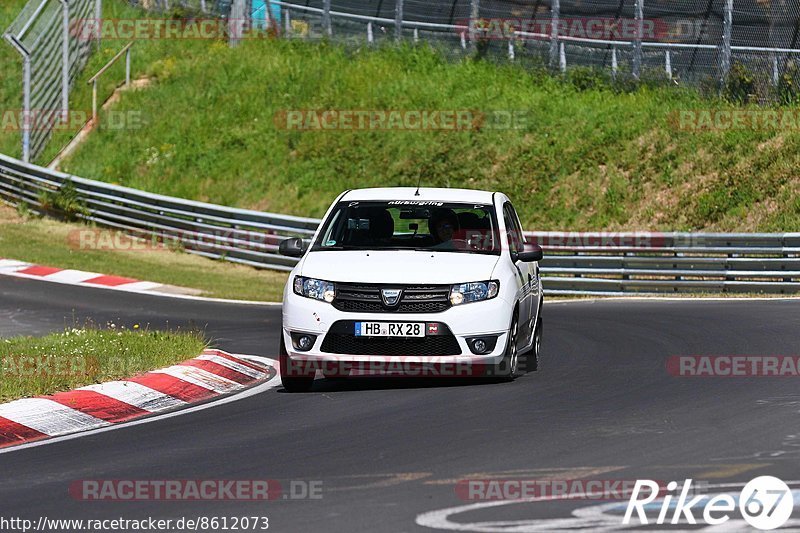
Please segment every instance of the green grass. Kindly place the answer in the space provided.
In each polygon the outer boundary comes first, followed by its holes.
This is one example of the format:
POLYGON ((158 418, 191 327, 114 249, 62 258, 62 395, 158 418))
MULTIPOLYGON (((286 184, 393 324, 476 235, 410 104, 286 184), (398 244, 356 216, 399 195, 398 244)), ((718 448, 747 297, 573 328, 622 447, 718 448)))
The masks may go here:
POLYGON ((417 184, 503 190, 515 200, 526 228, 540 230, 740 230, 779 231, 800 229, 800 135, 794 131, 679 131, 674 124, 674 114, 684 109, 733 108, 731 104, 703 98, 695 92, 672 87, 646 87, 629 93, 553 77, 538 71, 484 61, 447 62, 425 46, 371 50, 340 47, 322 43, 251 40, 234 50, 221 43, 194 42, 161 59, 158 80, 149 88, 125 95, 116 109, 140 112, 149 125, 138 131, 99 131, 64 166, 75 174, 187 198, 306 216, 320 216, 337 193, 348 188, 417 184), (275 114, 296 109, 453 110, 522 110, 528 121, 519 129, 458 131, 287 131, 276 126, 275 114))
MULTIPOLYGON (((137 40, 133 46, 131 58, 132 78, 157 77, 169 71, 171 63, 169 57, 195 50, 198 55, 211 43, 206 41, 190 40, 181 41, 169 40, 137 40)), ((90 118, 92 107, 92 87, 86 83, 129 42, 121 39, 109 38, 104 40, 90 57, 84 69, 76 81, 70 95, 70 110, 90 118)), ((0 105, 3 112, 22 109, 22 63, 19 53, 3 39, 0 43, 0 105)), ((72 128, 62 127, 55 131, 49 144, 35 162, 47 166, 62 148, 67 144, 83 125, 71 124, 72 128)), ((98 100, 101 105, 125 79, 124 57, 102 75, 98 83, 98 100)), ((133 19, 147 16, 156 18, 166 16, 156 14, 148 15, 142 10, 132 7, 124 0, 108 0, 103 3, 104 19, 133 19)), ((21 134, 13 129, 0 128, 0 153, 21 157, 21 134)), ((0 10, 0 32, 4 31, 17 15, 28 0, 3 0, 0 10)))
MULTIPOLYGON (((426 46, 346 48, 329 44, 253 39, 232 50, 222 41, 183 40, 138 41, 133 51, 134 77, 149 77, 149 87, 124 93, 114 112, 133 112, 145 122, 142 128, 95 131, 63 168, 75 174, 167 194, 223 204, 307 216, 321 216, 335 195, 347 188, 416 184, 501 190, 513 197, 527 230, 619 230, 800 231, 800 132, 797 128, 767 131, 682 131, 675 126, 675 114, 686 109, 739 109, 731 104, 681 88, 650 86, 634 91, 617 91, 577 68, 564 80, 539 70, 483 60, 447 61, 426 46), (287 131, 276 126, 275 117, 288 110, 515 110, 527 117, 521 128, 460 131, 287 131)), ((90 90, 84 81, 126 43, 106 40, 87 68, 72 97, 76 109, 89 109, 90 90)), ((18 68, 9 45, 4 45, 0 98, 5 103, 18 100, 18 68)), ((105 2, 106 17, 142 16, 120 0, 105 2)), ((105 77, 100 95, 107 96, 122 77, 120 64, 105 77)), ((72 133, 58 133, 40 162, 47 162, 72 133)), ((0 149, 14 153, 19 139, 0 133, 0 149)), ((2 12, 7 20, 23 2, 11 0, 2 12)))
POLYGON ((99 383, 132 376, 138 373, 165 367, 198 356, 206 345, 201 333, 193 332, 170 332, 144 331, 137 326, 133 331, 115 327, 103 330, 90 327, 68 328, 63 332, 40 337, 16 337, 0 340, 0 402, 18 398, 49 394, 95 383, 99 383))
POLYGON ((261 301, 281 301, 287 273, 252 268, 204 258, 186 253, 164 250, 131 250, 130 240, 122 236, 104 241, 122 243, 114 249, 80 249, 79 232, 93 229, 86 225, 61 223, 52 220, 20 217, 11 209, 0 205, 0 257, 20 260, 48 266, 77 269, 196 289, 204 296, 233 299, 261 301))

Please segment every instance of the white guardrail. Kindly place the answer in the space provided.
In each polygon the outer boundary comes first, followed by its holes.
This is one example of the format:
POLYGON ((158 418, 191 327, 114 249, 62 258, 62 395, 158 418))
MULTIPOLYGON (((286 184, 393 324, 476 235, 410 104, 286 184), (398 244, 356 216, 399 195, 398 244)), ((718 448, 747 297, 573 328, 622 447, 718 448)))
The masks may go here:
MULTIPOLYGON (((707 292, 712 293, 766 293, 791 294, 800 292, 800 233, 755 234, 624 232, 528 232, 527 241, 542 246, 546 255, 541 267, 545 292, 549 294, 617 295, 622 294, 707 292)), ((166 196, 64 174, 0 155, 0 199, 12 205, 24 204, 41 213, 59 217, 68 214, 72 217, 149 240, 177 243, 187 252, 262 268, 290 270, 297 260, 277 254, 279 241, 291 237, 311 237, 320 220, 234 208, 166 196)))

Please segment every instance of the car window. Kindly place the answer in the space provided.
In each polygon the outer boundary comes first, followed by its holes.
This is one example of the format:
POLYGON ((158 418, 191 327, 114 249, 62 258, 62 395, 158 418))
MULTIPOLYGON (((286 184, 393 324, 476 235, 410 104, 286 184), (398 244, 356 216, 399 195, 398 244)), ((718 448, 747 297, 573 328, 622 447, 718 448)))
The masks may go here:
POLYGON ((345 249, 407 249, 458 252, 491 253, 498 254, 500 250, 499 232, 494 209, 491 204, 476 204, 412 201, 385 201, 355 202, 351 201, 338 204, 325 222, 312 250, 345 249))
POLYGON ((503 210, 504 214, 504 219, 508 241, 512 252, 522 252, 524 249, 524 237, 515 211, 512 205, 507 202, 504 206, 503 210))

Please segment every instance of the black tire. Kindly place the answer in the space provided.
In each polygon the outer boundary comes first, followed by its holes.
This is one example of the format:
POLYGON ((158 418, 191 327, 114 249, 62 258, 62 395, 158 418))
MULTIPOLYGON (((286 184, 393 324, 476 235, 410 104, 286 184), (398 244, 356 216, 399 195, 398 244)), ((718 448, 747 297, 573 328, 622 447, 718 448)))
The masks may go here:
POLYGON ((298 374, 298 370, 290 369, 291 362, 290 361, 284 345, 283 339, 280 340, 279 357, 281 381, 283 386, 286 391, 291 393, 300 392, 308 392, 312 387, 314 379, 314 374, 308 375, 298 374))
POLYGON ((518 311, 515 309, 509 329, 508 341, 506 347, 505 353, 502 360, 491 368, 490 378, 498 378, 509 381, 513 381, 519 374, 519 356, 517 347, 519 327, 518 326, 518 311))
POLYGON ((537 318, 537 322, 534 331, 534 340, 532 348, 527 355, 527 360, 529 361, 528 370, 531 371, 535 371, 539 370, 540 366, 541 342, 543 330, 543 320, 541 315, 537 318))

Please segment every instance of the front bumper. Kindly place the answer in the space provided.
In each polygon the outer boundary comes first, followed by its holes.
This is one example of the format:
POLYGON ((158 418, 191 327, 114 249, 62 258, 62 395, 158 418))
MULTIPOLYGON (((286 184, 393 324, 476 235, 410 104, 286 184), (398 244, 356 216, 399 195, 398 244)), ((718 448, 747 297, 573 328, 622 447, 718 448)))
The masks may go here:
POLYGON ((505 351, 513 305, 498 296, 490 300, 451 307, 444 311, 436 313, 357 313, 340 311, 328 303, 302 297, 287 290, 283 307, 283 340, 289 359, 296 362, 337 364, 346 363, 358 363, 362 367, 377 369, 383 366, 449 365, 493 365, 500 362, 505 351), (448 329, 458 346, 459 355, 447 355, 427 354, 417 349, 410 353, 403 353, 401 339, 396 343, 399 347, 388 353, 364 353, 363 349, 356 353, 330 353, 331 342, 325 343, 326 337, 333 329, 333 334, 341 333, 342 323, 350 323, 354 321, 441 323, 448 329), (484 355, 473 355, 466 339, 481 336, 496 336, 497 340, 493 350, 484 355), (303 351, 297 350, 292 343, 291 333, 305 333, 317 336, 311 350, 303 351))

